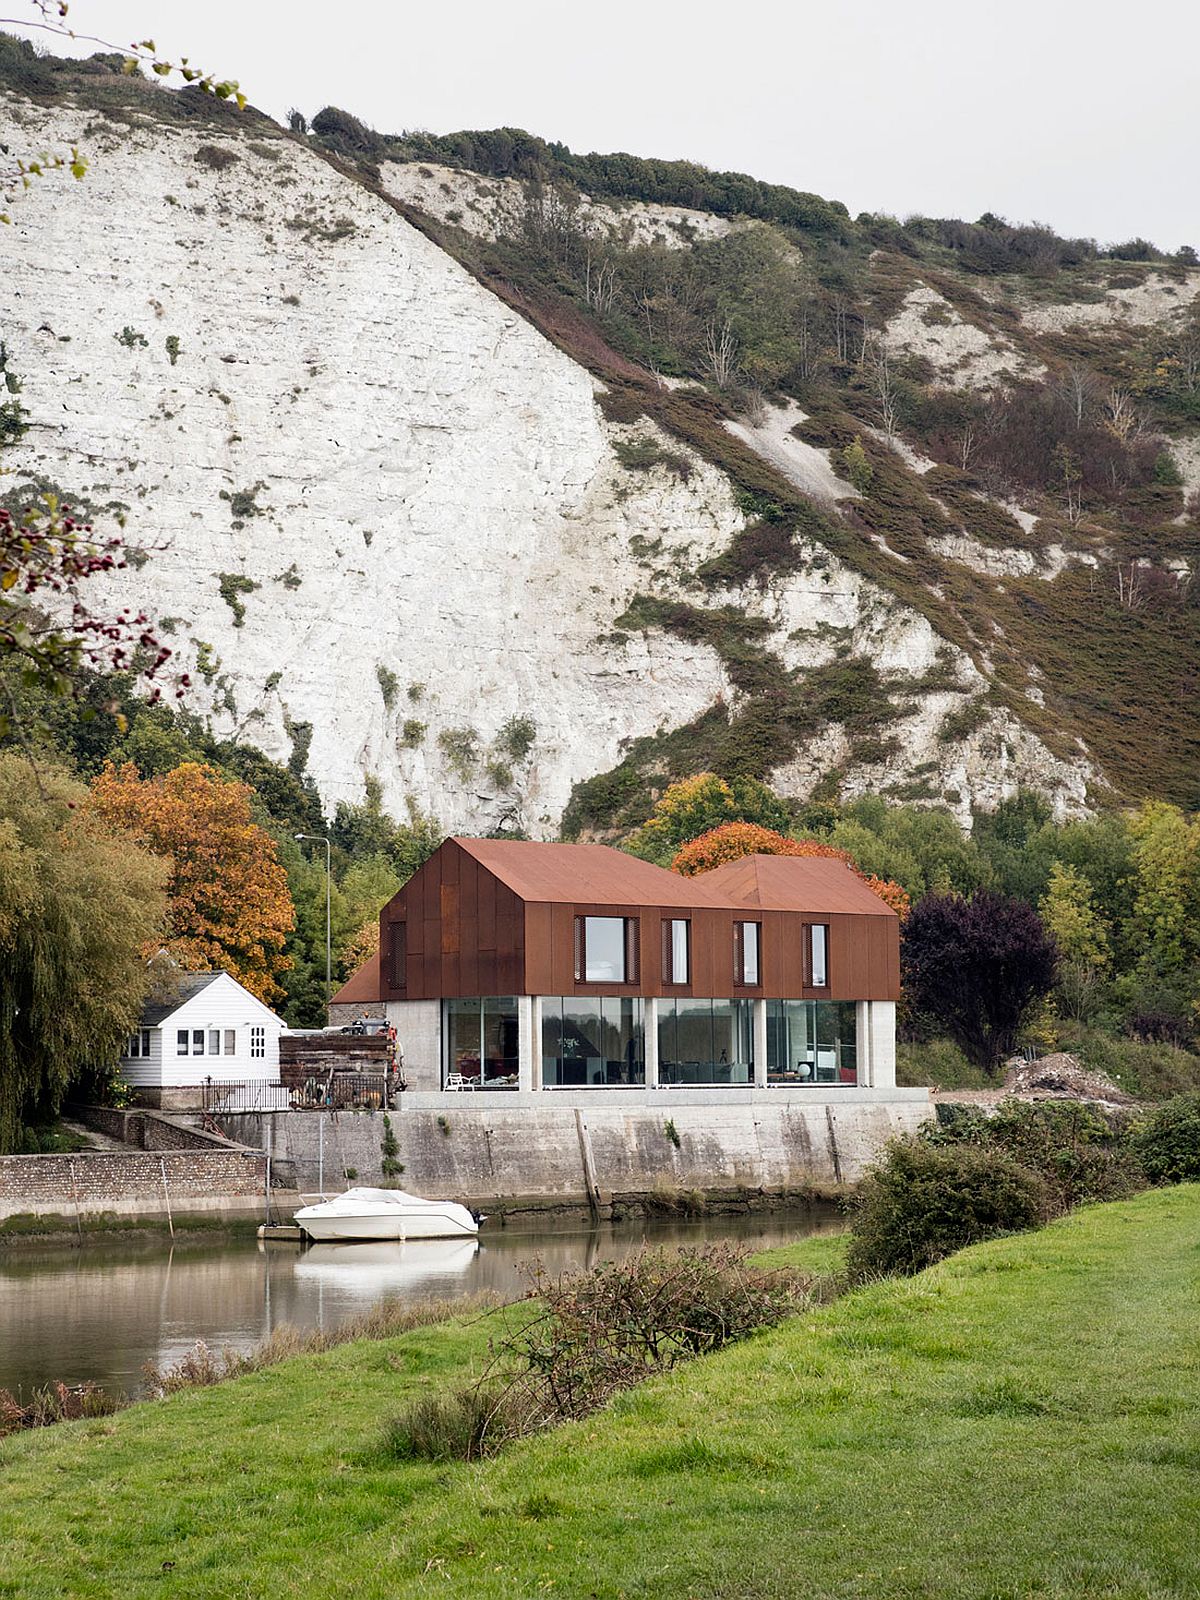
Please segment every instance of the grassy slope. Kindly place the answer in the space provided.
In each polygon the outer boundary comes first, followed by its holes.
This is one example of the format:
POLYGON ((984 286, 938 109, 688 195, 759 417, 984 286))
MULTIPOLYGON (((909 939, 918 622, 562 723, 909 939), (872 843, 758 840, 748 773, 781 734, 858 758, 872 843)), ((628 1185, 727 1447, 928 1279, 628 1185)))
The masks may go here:
POLYGON ((487 1325, 442 1327, 298 1361, 227 1386, 3 1444, 0 1595, 93 1596, 491 1596, 869 1597, 890 1596, 1188 1596, 1200 1589, 1200 1477, 1195 1425, 1200 1389, 1194 1302, 1200 1186, 1089 1210, 1040 1233, 977 1248, 914 1281, 883 1283, 623 1398, 610 1412, 478 1467, 390 1465, 374 1451, 380 1422, 415 1386, 458 1377, 478 1359, 487 1325))

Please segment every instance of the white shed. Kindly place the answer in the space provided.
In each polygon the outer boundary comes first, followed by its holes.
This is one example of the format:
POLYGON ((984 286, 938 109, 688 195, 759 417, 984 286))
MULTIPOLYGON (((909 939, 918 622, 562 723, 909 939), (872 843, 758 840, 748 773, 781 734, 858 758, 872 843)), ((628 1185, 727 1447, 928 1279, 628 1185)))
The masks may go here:
POLYGON ((196 1087, 210 1079, 217 1083, 250 1081, 279 1083, 279 1038, 284 1021, 226 972, 212 973, 178 973, 167 996, 147 1002, 139 1029, 128 1039, 121 1063, 121 1076, 131 1087, 196 1087))

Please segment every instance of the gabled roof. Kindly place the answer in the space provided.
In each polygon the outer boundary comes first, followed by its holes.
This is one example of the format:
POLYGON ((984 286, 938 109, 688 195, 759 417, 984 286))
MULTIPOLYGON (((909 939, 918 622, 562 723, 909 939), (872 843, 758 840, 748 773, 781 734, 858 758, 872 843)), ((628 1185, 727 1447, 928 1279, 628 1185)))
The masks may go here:
POLYGON ((895 918, 896 913, 845 864, 830 858, 754 854, 725 864, 703 874, 704 883, 727 904, 819 914, 876 915, 895 918))
POLYGON ((167 1018, 225 974, 219 973, 195 973, 179 972, 171 977, 169 994, 147 1000, 143 1008, 142 1027, 157 1026, 167 1018))
POLYGON ((223 982, 234 987, 241 996, 266 1017, 283 1026, 282 1019, 268 1006, 230 974, 224 971, 200 973, 178 971, 171 976, 168 986, 160 993, 150 997, 144 1005, 140 1027, 152 1027, 162 1025, 187 1004, 213 985, 223 982))
POLYGON ((456 837, 452 841, 526 902, 684 907, 713 906, 728 908, 731 902, 710 887, 711 874, 702 878, 686 878, 609 846, 594 844, 565 844, 456 837))

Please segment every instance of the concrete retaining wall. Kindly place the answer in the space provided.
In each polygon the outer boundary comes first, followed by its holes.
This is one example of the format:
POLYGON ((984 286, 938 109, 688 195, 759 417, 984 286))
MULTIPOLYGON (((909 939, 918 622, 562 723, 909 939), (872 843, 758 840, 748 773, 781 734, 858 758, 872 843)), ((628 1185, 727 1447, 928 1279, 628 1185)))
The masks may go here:
POLYGON ((76 1115, 83 1124, 131 1146, 151 1152, 174 1150, 218 1150, 233 1151, 245 1148, 215 1134, 150 1110, 127 1110, 95 1106, 77 1108, 76 1115))
POLYGON ((77 1215, 85 1224, 90 1217, 106 1214, 165 1219, 169 1207, 174 1217, 213 1212, 249 1216, 262 1208, 265 1177, 265 1158, 229 1147, 223 1149, 113 1152, 0 1157, 0 1219, 18 1215, 62 1215, 71 1227, 77 1215))
MULTIPOLYGON (((697 1099, 660 1096, 651 1102, 547 1094, 436 1097, 437 1104, 423 1107, 407 1094, 390 1118, 404 1169, 399 1184, 431 1198, 457 1198, 487 1205, 586 1201, 589 1180, 602 1202, 658 1192, 829 1189, 855 1183, 889 1137, 915 1129, 932 1114, 927 1092, 851 1090, 846 1097, 768 1096, 750 1091, 697 1099)), ((230 1136, 261 1148, 269 1120, 277 1173, 305 1192, 318 1188, 318 1145, 323 1133, 325 1190, 334 1192, 344 1185, 343 1173, 350 1168, 359 1183, 380 1184, 383 1117, 375 1112, 333 1114, 284 1112, 223 1116, 222 1125, 230 1136)))

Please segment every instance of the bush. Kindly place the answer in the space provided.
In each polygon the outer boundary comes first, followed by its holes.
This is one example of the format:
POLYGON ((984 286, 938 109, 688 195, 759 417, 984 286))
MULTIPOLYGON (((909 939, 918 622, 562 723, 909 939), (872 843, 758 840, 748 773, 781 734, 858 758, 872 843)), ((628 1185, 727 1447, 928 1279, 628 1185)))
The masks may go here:
POLYGON ((749 1268, 745 1252, 724 1244, 679 1251, 645 1250, 620 1263, 607 1262, 592 1271, 550 1278, 540 1266, 530 1272, 531 1287, 542 1306, 517 1332, 493 1344, 491 1367, 474 1386, 445 1397, 419 1399, 389 1425, 384 1444, 395 1455, 425 1459, 470 1458, 496 1450, 505 1442, 587 1414, 655 1372, 737 1340, 792 1313, 813 1287, 809 1282, 749 1268))
POLYGON ((882 1160, 869 1171, 855 1202, 847 1265, 851 1278, 859 1281, 882 1275, 916 1273, 962 1248, 993 1236, 1035 1228, 1053 1212, 1053 1203, 1045 1181, 1001 1151, 957 1143, 941 1145, 916 1137, 891 1142, 882 1160))
POLYGON ((966 1107, 943 1107, 943 1111, 957 1112, 926 1137, 938 1146, 963 1145, 1000 1152, 1040 1177, 1047 1186, 1052 1214, 1062 1214, 1082 1203, 1123 1198, 1144 1186, 1144 1173, 1127 1140, 1123 1120, 1076 1101, 1024 1102, 1008 1098, 990 1114, 966 1107))
POLYGON ((1148 1179, 1153 1183, 1176 1183, 1200 1180, 1200 1091, 1178 1096, 1154 1108, 1133 1130, 1131 1144, 1148 1179))

